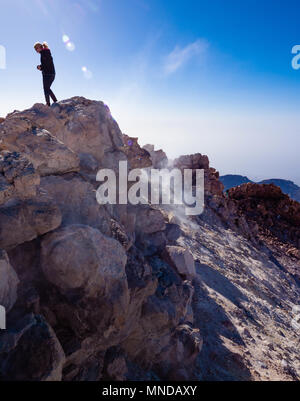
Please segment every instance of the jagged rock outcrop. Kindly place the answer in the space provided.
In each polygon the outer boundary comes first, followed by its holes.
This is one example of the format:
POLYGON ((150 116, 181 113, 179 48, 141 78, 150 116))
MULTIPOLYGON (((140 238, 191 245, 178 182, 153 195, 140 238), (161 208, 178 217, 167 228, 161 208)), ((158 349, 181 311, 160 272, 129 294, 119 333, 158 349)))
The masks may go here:
POLYGON ((128 160, 129 169, 137 167, 150 167, 152 163, 148 152, 140 148, 136 140, 129 146, 105 104, 81 98, 72 98, 48 108, 39 104, 28 110, 11 113, 0 126, 1 162, 0 248, 5 249, 1 275, 5 276, 1 289, 1 297, 9 297, 8 327, 5 333, 0 333, 0 341, 3 352, 0 356, 0 379, 20 380, 99 380, 103 378, 131 378, 127 375, 159 375, 163 378, 186 378, 191 375, 196 358, 201 348, 202 340, 198 329, 193 327, 192 297, 193 291, 191 282, 180 276, 174 268, 164 261, 161 253, 169 238, 176 238, 174 230, 166 221, 163 211, 149 205, 99 205, 96 198, 97 183, 96 174, 100 167, 113 168, 117 173, 119 161, 128 160), (36 351, 44 354, 41 367, 33 357, 25 370, 22 357, 36 351), (118 349, 118 356, 114 357, 113 349, 118 349))
POLYGON ((276 256, 278 263, 282 262, 285 269, 300 283, 300 272, 298 266, 300 259, 300 204, 292 199, 287 195, 283 193, 281 189, 273 184, 262 184, 248 183, 232 189, 228 190, 228 197, 234 200, 239 212, 243 215, 250 226, 255 224, 257 228, 256 235, 260 242, 269 248, 276 256), (292 259, 289 263, 286 259, 287 255, 292 259))
MULTIPOLYGON (((25 138, 19 145, 17 140, 16 146, 21 147, 30 153, 35 144, 45 144, 47 151, 51 153, 44 162, 53 163, 59 162, 64 151, 68 157, 63 164, 68 171, 77 169, 78 159, 83 159, 88 155, 98 162, 98 169, 100 165, 109 168, 115 168, 115 162, 126 158, 119 148, 123 146, 122 134, 116 122, 111 116, 109 108, 102 102, 92 101, 79 96, 58 103, 50 108, 42 104, 36 104, 30 109, 21 112, 17 111, 8 115, 1 126, 0 137, 9 149, 13 145, 13 140, 19 138, 21 133, 25 134, 25 138)), ((40 153, 37 151, 33 154, 39 157, 40 153)))
MULTIPOLYGON (((274 179, 266 179, 255 183, 258 184, 273 184, 281 188, 282 192, 288 195, 293 199, 300 202, 300 187, 290 180, 280 179, 272 178, 274 179)), ((232 188, 248 182, 253 182, 247 177, 239 175, 232 175, 228 174, 220 177, 220 179, 224 186, 224 190, 226 191, 232 188)))
POLYGON ((209 167, 209 160, 207 156, 196 153, 198 154, 181 156, 173 161, 173 166, 181 170, 188 169, 194 170, 199 169, 204 169, 205 183, 205 194, 211 196, 221 196, 224 188, 222 184, 219 179, 219 173, 213 168, 209 167))
POLYGON ((129 168, 132 169, 149 167, 152 166, 152 161, 150 157, 150 155, 148 151, 141 148, 138 143, 138 138, 136 138, 130 137, 124 134, 123 135, 123 143, 124 141, 123 148, 122 148, 127 157, 128 160, 130 164, 129 168))
POLYGON ((162 149, 156 150, 155 149, 154 145, 148 144, 146 145, 144 145, 143 148, 144 149, 150 154, 151 161, 153 168, 157 169, 161 169, 167 167, 168 163, 168 159, 166 154, 162 149))
POLYGON ((185 169, 191 169, 193 172, 193 185, 195 185, 195 169, 204 169, 204 185, 205 207, 204 212, 202 215, 204 220, 215 222, 215 214, 222 222, 222 224, 234 230, 238 231, 247 238, 254 242, 256 242, 257 231, 258 229, 255 221, 247 221, 242 212, 240 212, 234 200, 225 196, 223 191, 224 187, 219 178, 219 172, 217 171, 209 165, 209 160, 207 156, 198 153, 193 155, 184 155, 174 160, 173 167, 178 168, 182 171, 185 169))
POLYGON ((297 255, 299 235, 299 203, 290 201, 274 186, 240 187, 225 195, 217 171, 209 166, 208 157, 200 154, 183 156, 175 160, 172 167, 205 170, 205 210, 200 216, 187 217, 182 206, 145 204, 133 205, 100 205, 96 198, 97 187, 96 175, 99 168, 111 168, 118 174, 119 161, 128 161, 129 170, 133 168, 166 167, 166 154, 153 148, 141 149, 136 138, 124 136, 104 103, 76 97, 48 107, 38 104, 27 110, 10 114, 0 125, 0 304, 7 308, 7 330, 0 331, 0 380, 201 380, 224 380, 299 379, 298 335, 292 322, 292 309, 299 301, 299 283, 300 259, 297 255))
POLYGON ((282 192, 280 188, 272 184, 260 184, 248 183, 228 190, 228 197, 237 201, 238 208, 249 221, 255 221, 261 230, 270 232, 284 242, 289 242, 300 250, 300 204, 292 200, 282 192))
POLYGON ((9 117, 1 124, 0 139, 0 148, 6 150, 13 152, 19 152, 26 156, 40 175, 44 175, 65 173, 71 171, 77 171, 79 167, 79 159, 77 155, 46 130, 35 125, 35 121, 29 120, 26 116, 15 113, 9 117))
POLYGON ((40 182, 40 176, 36 172, 33 166, 26 157, 23 156, 19 153, 15 152, 2 151, 0 154, 0 204, 4 203, 11 198, 16 197, 24 199, 36 196, 36 189, 40 182))
POLYGON ((289 180, 279 179, 274 178, 272 179, 267 179, 259 182, 259 184, 273 184, 281 188, 282 192, 288 195, 293 199, 299 202, 300 202, 300 187, 293 182, 289 180))

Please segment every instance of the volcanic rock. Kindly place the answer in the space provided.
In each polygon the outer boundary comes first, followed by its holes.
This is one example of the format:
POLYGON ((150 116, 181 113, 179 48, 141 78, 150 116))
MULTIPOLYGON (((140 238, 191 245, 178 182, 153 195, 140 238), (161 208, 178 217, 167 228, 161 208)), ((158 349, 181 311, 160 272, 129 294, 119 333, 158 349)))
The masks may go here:
POLYGON ((112 168, 118 174, 119 161, 127 161, 129 168, 165 167, 167 161, 163 151, 155 151, 153 147, 140 148, 137 138, 124 137, 105 103, 75 97, 48 107, 39 103, 27 110, 9 114, 0 127, 0 302, 7 309, 7 329, 0 332, 0 380, 62 380, 66 381, 137 380, 299 380, 300 372, 298 353, 299 337, 295 323, 300 292, 299 205, 281 192, 276 186, 249 184, 231 190, 225 195, 217 171, 209 166, 208 157, 200 154, 181 156, 171 166, 181 169, 204 169, 205 205, 203 213, 188 217, 179 205, 153 205, 149 203, 134 205, 99 205, 95 196, 99 183, 95 180, 99 168, 112 168))

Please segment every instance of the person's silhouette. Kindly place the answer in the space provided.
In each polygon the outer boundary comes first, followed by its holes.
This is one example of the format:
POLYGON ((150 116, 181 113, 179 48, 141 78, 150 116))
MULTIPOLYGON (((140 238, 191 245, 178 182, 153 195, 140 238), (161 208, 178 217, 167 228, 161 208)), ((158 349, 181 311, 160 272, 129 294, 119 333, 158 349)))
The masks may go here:
POLYGON ((43 77, 43 84, 45 97, 47 106, 50 106, 50 96, 53 102, 57 102, 56 97, 50 88, 55 78, 55 69, 52 56, 49 48, 47 42, 40 43, 38 42, 34 44, 34 48, 41 56, 41 64, 37 66, 38 70, 42 71, 43 77))

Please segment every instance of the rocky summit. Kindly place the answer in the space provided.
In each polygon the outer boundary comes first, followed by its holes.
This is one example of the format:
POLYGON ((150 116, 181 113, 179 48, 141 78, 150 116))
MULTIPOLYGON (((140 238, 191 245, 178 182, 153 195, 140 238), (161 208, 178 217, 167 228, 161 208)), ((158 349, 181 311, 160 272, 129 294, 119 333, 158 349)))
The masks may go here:
POLYGON ((97 187, 96 174, 102 167, 118 171, 120 161, 127 161, 129 168, 161 168, 170 165, 164 152, 148 145, 141 149, 137 139, 124 136, 105 103, 75 97, 48 107, 39 103, 27 110, 10 113, 0 124, 0 304, 6 308, 6 330, 0 330, 0 380, 46 381, 133 380, 300 380, 299 338, 300 290, 300 204, 290 198, 274 185, 247 183, 225 192, 217 171, 209 165, 209 157, 199 154, 181 156, 170 164, 178 169, 204 169, 205 210, 200 216, 186 216, 179 205, 168 206, 145 204, 100 205, 96 198, 97 187))

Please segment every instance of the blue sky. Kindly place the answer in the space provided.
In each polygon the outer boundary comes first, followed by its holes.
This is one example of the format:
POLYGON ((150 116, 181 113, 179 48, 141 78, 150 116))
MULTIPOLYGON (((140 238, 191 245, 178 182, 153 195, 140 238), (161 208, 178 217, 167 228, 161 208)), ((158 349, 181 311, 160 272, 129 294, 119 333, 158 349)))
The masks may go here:
POLYGON ((57 74, 53 89, 59 99, 80 95, 106 102, 124 133, 139 137, 141 144, 152 143, 166 151, 171 158, 183 154, 199 152, 208 155, 212 165, 223 174, 232 173, 247 175, 252 179, 277 178, 291 179, 300 185, 299 153, 300 145, 300 71, 292 68, 292 47, 300 44, 299 14, 300 4, 295 0, 194 0, 8 0, 0 0, 0 45, 6 48, 6 69, 0 69, 0 115, 30 107, 35 103, 44 101, 40 74, 36 69, 40 57, 33 51, 33 42, 46 40, 49 44, 54 58, 57 74), (69 37, 68 49, 63 41, 63 34, 69 37))

